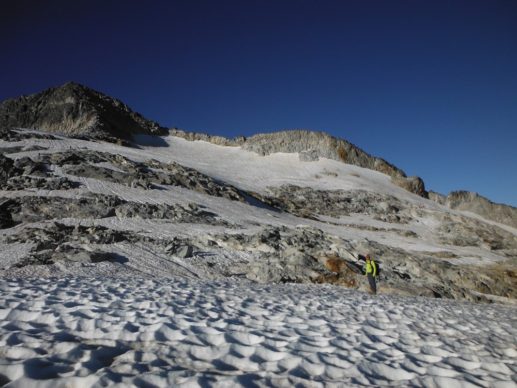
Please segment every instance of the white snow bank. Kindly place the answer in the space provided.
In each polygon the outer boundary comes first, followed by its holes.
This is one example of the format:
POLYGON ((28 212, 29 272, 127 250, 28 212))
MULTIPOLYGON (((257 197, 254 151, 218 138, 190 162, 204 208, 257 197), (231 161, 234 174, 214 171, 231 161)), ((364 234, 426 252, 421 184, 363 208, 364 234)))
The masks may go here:
POLYGON ((158 280, 101 278, 93 279, 72 278, 47 280, 0 280, 0 378, 11 387, 42 386, 102 386, 116 384, 146 386, 309 386, 394 385, 415 386, 514 386, 517 381, 517 317, 515 307, 461 303, 454 301, 380 296, 371 297, 361 293, 330 286, 288 285, 263 286, 245 283, 196 281, 185 279, 158 280))

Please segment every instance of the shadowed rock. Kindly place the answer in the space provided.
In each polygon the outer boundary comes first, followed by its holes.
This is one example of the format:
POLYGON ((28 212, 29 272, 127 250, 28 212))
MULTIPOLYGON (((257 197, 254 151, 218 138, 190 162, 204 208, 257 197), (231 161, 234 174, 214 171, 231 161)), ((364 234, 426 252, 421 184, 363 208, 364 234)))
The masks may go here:
POLYGON ((34 129, 57 133, 72 137, 85 137, 97 139, 114 141, 118 139, 130 140, 132 135, 139 134, 165 135, 168 131, 155 122, 146 119, 118 100, 76 83, 71 82, 55 88, 51 88, 39 93, 7 100, 0 104, 0 128, 19 128, 34 129))
POLYGON ((69 198, 34 196, 25 196, 4 201, 0 205, 0 228, 8 228, 18 224, 36 222, 47 220, 58 219, 64 217, 71 217, 79 219, 94 218, 99 219, 109 217, 153 219, 163 219, 176 222, 189 222, 213 224, 225 224, 223 220, 219 220, 216 214, 204 210, 194 204, 190 204, 188 208, 178 205, 156 204, 129 202, 114 196, 89 193, 89 195, 79 198, 69 198))

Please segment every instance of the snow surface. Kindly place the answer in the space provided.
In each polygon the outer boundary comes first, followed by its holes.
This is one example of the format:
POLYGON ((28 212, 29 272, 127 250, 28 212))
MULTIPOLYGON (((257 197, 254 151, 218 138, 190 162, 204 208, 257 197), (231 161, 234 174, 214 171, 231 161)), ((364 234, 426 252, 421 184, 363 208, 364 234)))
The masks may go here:
POLYGON ((517 317, 515 307, 464 303, 448 300, 369 295, 333 286, 296 285, 260 285, 247 283, 195 281, 183 278, 161 279, 68 278, 50 279, 0 280, 0 381, 11 387, 72 387, 118 385, 207 387, 255 386, 306 387, 336 386, 516 387, 517 382, 517 317))

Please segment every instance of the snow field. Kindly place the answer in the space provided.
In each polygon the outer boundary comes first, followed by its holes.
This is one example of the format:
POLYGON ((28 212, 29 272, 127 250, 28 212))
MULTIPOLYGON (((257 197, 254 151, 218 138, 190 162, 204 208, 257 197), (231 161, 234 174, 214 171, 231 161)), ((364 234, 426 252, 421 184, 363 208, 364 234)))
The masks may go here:
POLYGON ((375 296, 331 286, 299 285, 262 285, 224 281, 196 281, 183 278, 163 279, 68 278, 52 279, 0 280, 0 381, 11 387, 37 387, 126 385, 185 386, 295 386, 367 386, 371 385, 513 387, 517 384, 517 314, 514 306, 470 304, 446 300, 375 296))
MULTIPOLYGON (((122 155, 135 161, 145 161, 153 159, 166 163, 174 161, 242 189, 265 193, 268 187, 291 184, 322 190, 364 190, 392 195, 403 201, 419 206, 426 211, 426 215, 407 225, 380 222, 368 216, 354 214, 340 219, 319 217, 324 222, 304 219, 303 223, 323 230, 328 233, 350 240, 371 240, 390 246, 416 252, 432 252, 446 250, 457 255, 450 262, 454 264, 484 265, 504 261, 505 257, 496 252, 476 247, 445 245, 434 237, 434 231, 441 223, 435 218, 442 214, 459 214, 483 219, 470 213, 450 210, 439 204, 411 193, 393 184, 388 176, 379 172, 323 158, 313 162, 301 162, 297 154, 279 153, 263 156, 235 147, 220 146, 202 141, 189 141, 174 136, 158 137, 144 135, 136 137, 142 148, 130 148, 108 143, 65 138, 55 139, 29 139, 22 142, 6 142, 0 141, 0 145, 11 146, 20 145, 45 147, 49 150, 19 152, 14 157, 33 156, 42 153, 72 150, 90 150, 122 155), (418 239, 391 232, 361 230, 346 224, 390 229, 411 230, 418 234, 418 239)), ((269 225, 298 225, 301 219, 288 214, 273 214, 265 209, 250 205, 198 193, 182 188, 165 186, 160 190, 147 190, 133 188, 110 182, 64 174, 58 167, 56 174, 84 184, 84 188, 68 190, 44 190, 12 192, 0 191, 1 196, 8 197, 35 195, 77 198, 89 192, 118 196, 126 201, 157 204, 161 203, 186 205, 193 202, 220 216, 220 218, 246 230, 256 229, 252 224, 269 225)), ((178 228, 148 221, 146 231, 154 235, 163 235, 165 230, 178 228)), ((135 219, 118 221, 118 228, 125 230, 134 230, 135 219)), ((489 221, 484 221, 502 228, 517 235, 517 229, 489 221)), ((186 232, 195 236, 203 226, 197 226, 186 232)))

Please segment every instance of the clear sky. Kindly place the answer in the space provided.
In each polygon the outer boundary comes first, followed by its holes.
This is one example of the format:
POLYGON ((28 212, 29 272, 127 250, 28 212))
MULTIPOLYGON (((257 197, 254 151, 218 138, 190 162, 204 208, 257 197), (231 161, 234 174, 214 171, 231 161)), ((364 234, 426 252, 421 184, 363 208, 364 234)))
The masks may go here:
POLYGON ((517 0, 339 0, 268 0, 98 1, 94 0, 40 1, 17 0, 2 3, 0 19, 0 99, 32 93, 73 80, 123 100, 135 110, 165 126, 232 137, 276 130, 300 128, 324 131, 352 142, 367 152, 382 157, 401 168, 409 175, 422 176, 428 188, 442 193, 462 189, 478 192, 494 201, 517 206, 517 0))

